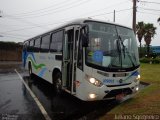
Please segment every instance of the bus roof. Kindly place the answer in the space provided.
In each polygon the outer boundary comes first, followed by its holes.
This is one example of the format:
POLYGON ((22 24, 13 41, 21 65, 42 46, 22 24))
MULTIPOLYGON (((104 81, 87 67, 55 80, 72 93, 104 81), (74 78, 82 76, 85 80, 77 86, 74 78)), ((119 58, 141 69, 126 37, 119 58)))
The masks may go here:
MULTIPOLYGON (((70 21, 66 22, 66 23, 55 28, 45 32, 42 34, 46 34, 58 29, 59 29, 72 25, 77 25, 75 24, 79 25, 83 24, 87 21, 95 22, 108 23, 109 24, 121 26, 126 28, 133 29, 131 28, 126 26, 111 22, 108 22, 101 20, 92 19, 88 18, 87 19, 83 18, 85 19, 77 19, 70 21)), ((43 35, 41 34, 40 34, 36 36, 31 38, 24 41, 25 42, 37 37, 43 35)))
POLYGON ((112 22, 110 22, 102 20, 94 19, 89 18, 87 19, 76 19, 72 21, 68 22, 68 24, 84 24, 85 21, 89 21, 98 22, 106 23, 116 25, 124 27, 131 29, 132 29, 132 28, 122 25, 112 22))

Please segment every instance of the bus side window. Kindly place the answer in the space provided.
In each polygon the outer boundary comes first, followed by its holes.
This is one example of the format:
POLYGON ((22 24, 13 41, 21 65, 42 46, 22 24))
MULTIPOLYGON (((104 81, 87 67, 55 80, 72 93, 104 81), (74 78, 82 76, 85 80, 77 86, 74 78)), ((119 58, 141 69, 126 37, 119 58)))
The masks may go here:
POLYGON ((35 43, 34 50, 35 52, 39 52, 40 50, 41 38, 40 37, 36 39, 35 38, 35 43))
POLYGON ((41 49, 41 52, 48 52, 49 50, 50 38, 50 34, 48 34, 42 37, 41 49))
POLYGON ((33 52, 34 48, 34 40, 32 40, 34 39, 30 40, 30 43, 28 49, 29 52, 33 52))
POLYGON ((53 52, 62 52, 62 45, 63 35, 63 31, 59 31, 57 32, 52 34, 51 42, 50 47, 50 51, 53 52))
POLYGON ((29 45, 29 41, 28 40, 25 44, 26 50, 27 50, 29 45))
POLYGON ((83 52, 82 41, 80 37, 79 41, 78 52, 78 56, 77 67, 82 70, 83 70, 83 52))

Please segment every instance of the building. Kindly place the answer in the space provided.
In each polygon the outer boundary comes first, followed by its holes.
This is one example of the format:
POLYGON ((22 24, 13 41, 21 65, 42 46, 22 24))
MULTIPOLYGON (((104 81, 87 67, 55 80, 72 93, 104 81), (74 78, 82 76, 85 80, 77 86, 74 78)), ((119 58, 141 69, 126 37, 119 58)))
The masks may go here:
POLYGON ((152 53, 158 55, 160 55, 160 46, 151 46, 152 53))

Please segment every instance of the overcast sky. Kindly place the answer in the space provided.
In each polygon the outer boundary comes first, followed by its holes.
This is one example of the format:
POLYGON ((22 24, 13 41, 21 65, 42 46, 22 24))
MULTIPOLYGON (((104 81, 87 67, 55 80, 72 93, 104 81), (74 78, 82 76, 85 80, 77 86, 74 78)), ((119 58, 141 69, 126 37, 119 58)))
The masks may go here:
MULTIPOLYGON (((55 28, 55 27, 74 19, 81 18, 86 18, 90 17, 90 18, 103 20, 113 22, 113 11, 116 10, 116 23, 118 23, 127 26, 132 27, 132 7, 133 5, 132 0, 0 0, 0 17, 0 32, 0 41, 9 41, 22 42, 27 39, 35 36, 42 33, 55 28)), ((153 23, 157 27, 156 34, 151 43, 151 45, 160 45, 160 26, 157 22, 158 17, 160 17, 160 0, 146 0, 142 1, 140 0, 137 4, 137 21, 143 21, 147 23, 153 23)))

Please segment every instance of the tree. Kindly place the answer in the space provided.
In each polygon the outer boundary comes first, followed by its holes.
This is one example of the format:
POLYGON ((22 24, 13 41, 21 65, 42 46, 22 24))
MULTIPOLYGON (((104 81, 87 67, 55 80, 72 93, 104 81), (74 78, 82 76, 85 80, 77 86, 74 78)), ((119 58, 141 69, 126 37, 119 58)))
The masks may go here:
POLYGON ((156 33, 156 27, 154 27, 154 25, 150 23, 145 24, 145 28, 144 26, 145 29, 144 40, 147 46, 147 56, 149 56, 150 50, 150 45, 152 38, 152 36, 153 38, 156 33))
POLYGON ((138 22, 138 24, 136 24, 136 32, 138 39, 138 40, 140 44, 140 58, 141 56, 141 51, 142 53, 141 49, 142 45, 141 47, 142 38, 144 37, 145 31, 145 24, 142 20, 142 22, 138 22))

